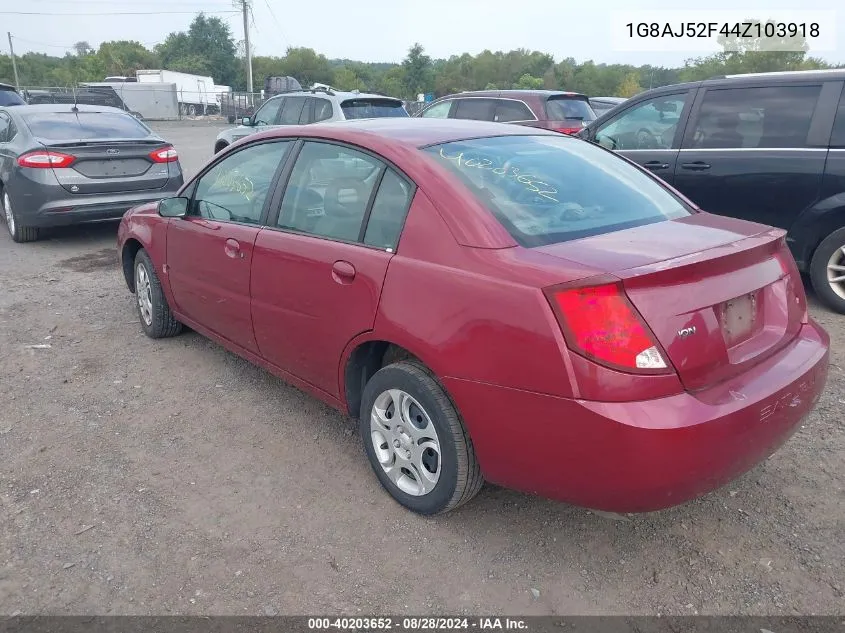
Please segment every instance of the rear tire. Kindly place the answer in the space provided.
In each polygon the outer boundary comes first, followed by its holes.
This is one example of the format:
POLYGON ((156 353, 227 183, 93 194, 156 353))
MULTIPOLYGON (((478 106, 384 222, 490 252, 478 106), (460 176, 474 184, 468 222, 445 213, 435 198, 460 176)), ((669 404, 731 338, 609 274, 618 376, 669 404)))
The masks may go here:
POLYGON ((483 479, 471 440, 452 402, 432 373, 416 361, 401 361, 382 368, 369 380, 364 389, 360 411, 359 426, 366 454, 380 483, 395 500, 412 511, 424 515, 432 515, 450 511, 472 499, 482 487, 483 479))
POLYGON ((845 228, 841 228, 827 236, 818 247, 813 255, 810 266, 810 277, 813 288, 821 301, 836 312, 845 314, 845 228), (842 281, 833 281, 841 277, 842 281))
POLYGON ((21 225, 19 216, 15 212, 13 208, 7 192, 0 186, 0 207, 2 207, 3 217, 10 235, 14 242, 21 243, 36 241, 39 236, 39 229, 36 227, 30 227, 21 225))
POLYGON ((235 120, 235 116, 231 115, 230 114, 227 118, 229 124, 234 124, 236 119, 235 120))
POLYGON ((153 265, 148 255, 144 249, 140 249, 136 254, 133 268, 136 303, 136 307, 142 328, 147 336, 155 339, 175 336, 182 331, 182 324, 175 319, 170 309, 153 265))

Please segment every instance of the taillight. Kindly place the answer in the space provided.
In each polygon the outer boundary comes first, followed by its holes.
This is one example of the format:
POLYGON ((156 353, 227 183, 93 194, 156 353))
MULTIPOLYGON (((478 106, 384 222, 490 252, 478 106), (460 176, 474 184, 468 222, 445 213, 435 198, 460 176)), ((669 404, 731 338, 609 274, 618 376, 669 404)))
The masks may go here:
POLYGON ((149 156, 155 163, 166 163, 178 161, 178 152, 171 146, 152 151, 149 156))
POLYGON ((626 296, 620 284, 610 283, 596 286, 571 288, 552 288, 546 292, 558 316, 567 343, 572 350, 606 366, 624 371, 644 371, 652 373, 665 373, 669 368, 653 335, 626 296))
POLYGON ((575 135, 583 129, 582 127, 565 127, 563 128, 553 128, 558 132, 569 135, 575 135))
POLYGON ((75 160, 74 156, 62 153, 50 151, 33 151, 19 156, 17 160, 18 165, 22 167, 33 168, 65 168, 70 166, 75 160))

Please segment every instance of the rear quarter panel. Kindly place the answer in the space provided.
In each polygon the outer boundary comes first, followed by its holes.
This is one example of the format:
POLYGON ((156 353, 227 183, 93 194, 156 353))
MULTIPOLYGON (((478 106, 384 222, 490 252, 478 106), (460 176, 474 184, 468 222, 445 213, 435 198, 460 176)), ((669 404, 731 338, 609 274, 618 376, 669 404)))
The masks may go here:
POLYGON ((558 326, 541 288, 567 278, 584 277, 589 271, 574 265, 562 264, 556 271, 544 266, 544 255, 520 248, 482 249, 459 246, 442 218, 426 195, 420 189, 409 212, 401 242, 388 268, 372 338, 400 345, 418 357, 441 378, 454 377, 570 397, 574 393, 567 369, 569 358, 558 326))

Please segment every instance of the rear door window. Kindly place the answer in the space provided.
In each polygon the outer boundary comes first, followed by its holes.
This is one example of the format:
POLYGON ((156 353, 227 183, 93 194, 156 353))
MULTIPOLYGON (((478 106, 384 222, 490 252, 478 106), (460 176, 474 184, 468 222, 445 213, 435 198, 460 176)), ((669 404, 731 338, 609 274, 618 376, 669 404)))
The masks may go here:
POLYGON ((483 98, 464 98, 456 100, 456 106, 451 118, 489 121, 493 121, 496 104, 496 100, 483 98))
POLYGON ((589 122, 595 120, 596 116, 587 99, 580 97, 574 97, 566 95, 551 96, 546 103, 546 112, 548 120, 580 120, 585 122, 589 122))
POLYGON ((112 112, 82 112, 76 113, 28 112, 21 115, 24 121, 34 136, 48 141, 98 139, 108 138, 115 139, 143 139, 151 135, 151 131, 134 117, 130 115, 112 112))
POLYGON ((300 118, 306 103, 306 97, 285 97, 283 106, 280 114, 279 121, 279 125, 296 125, 300 123, 300 118))
POLYGON ((401 101, 390 99, 366 98, 345 100, 340 105, 346 119, 384 118, 385 117, 409 117, 401 101))
POLYGON ((681 200, 647 174, 616 155, 592 144, 562 136, 539 135, 494 137, 447 143, 425 149, 436 161, 460 179, 495 216, 520 245, 527 247, 547 245, 687 216, 693 213, 681 200))
POLYGON ((810 86, 775 86, 751 88, 708 89, 704 96, 691 139, 685 141, 685 147, 706 149, 725 148, 798 148, 807 147, 807 139, 813 115, 822 85, 810 86))
POLYGON ((364 240, 364 244, 392 250, 396 248, 409 206, 411 201, 413 189, 411 185, 393 170, 388 168, 383 177, 375 198, 368 220, 364 240))
POLYGON ((0 111, 0 143, 5 143, 11 140, 10 134, 11 122, 10 117, 5 113, 0 111))
POLYGON ((498 99, 496 102, 494 121, 499 122, 525 121, 537 119, 524 102, 510 99, 498 99))

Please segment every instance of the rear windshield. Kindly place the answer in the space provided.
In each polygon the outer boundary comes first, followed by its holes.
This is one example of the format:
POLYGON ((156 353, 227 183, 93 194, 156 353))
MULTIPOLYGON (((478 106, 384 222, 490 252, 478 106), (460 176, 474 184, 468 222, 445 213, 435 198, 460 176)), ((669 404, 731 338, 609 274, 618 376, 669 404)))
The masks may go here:
POLYGON ((404 109, 402 102, 390 99, 356 99, 352 100, 346 100, 340 104, 346 119, 382 118, 383 117, 409 117, 408 113, 404 109))
POLYGON ((563 120, 570 119, 581 120, 586 122, 594 120, 596 116, 588 101, 584 98, 565 96, 550 97, 546 104, 546 112, 548 120, 563 120))
POLYGON ((130 115, 110 112, 103 113, 89 112, 74 113, 70 112, 55 113, 45 112, 23 113, 23 118, 34 136, 47 140, 66 140, 111 138, 128 139, 143 139, 150 135, 150 131, 135 118, 130 115))
POLYGON ((678 198, 636 167, 610 152, 585 141, 569 137, 544 135, 492 137, 454 142, 425 148, 437 161, 458 177, 499 220, 519 244, 528 247, 547 245, 686 216, 693 212, 678 198))
POLYGON ((10 90, 0 89, 0 106, 4 106, 25 105, 25 101, 15 92, 10 90))

